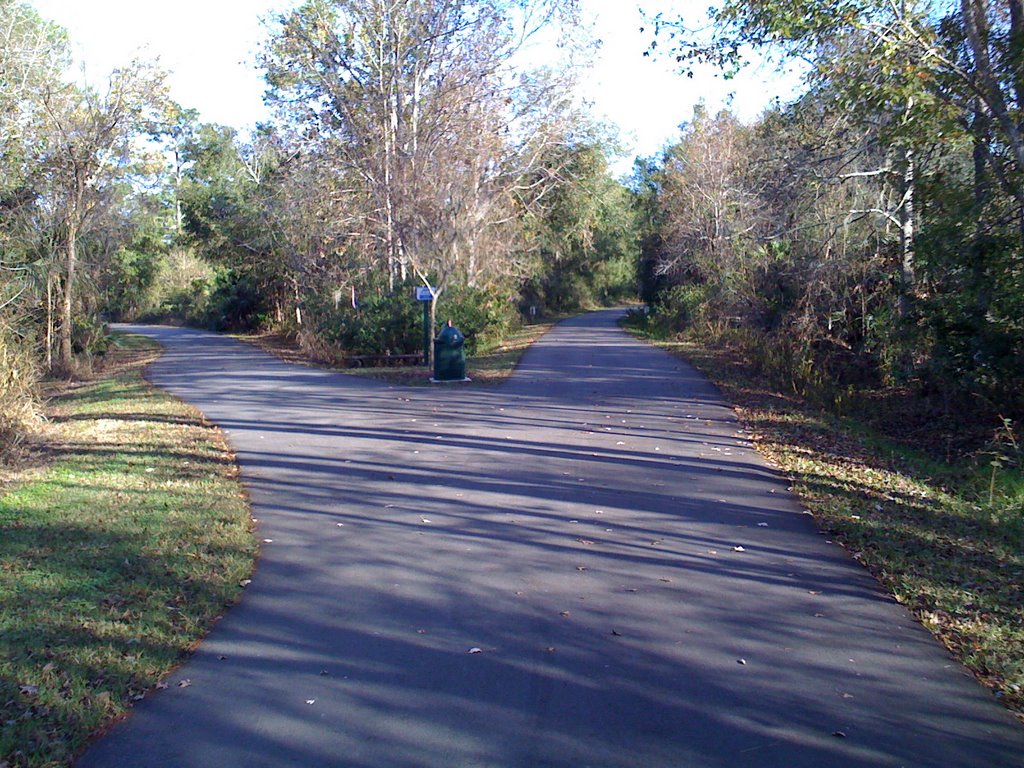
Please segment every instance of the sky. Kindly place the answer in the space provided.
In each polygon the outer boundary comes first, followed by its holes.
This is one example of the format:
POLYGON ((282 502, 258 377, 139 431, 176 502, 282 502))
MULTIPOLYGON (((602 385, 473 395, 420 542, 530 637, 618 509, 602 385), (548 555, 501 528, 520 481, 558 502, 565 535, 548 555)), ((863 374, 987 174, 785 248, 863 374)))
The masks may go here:
MULTIPOLYGON (((170 73, 171 94, 182 106, 198 109, 202 120, 234 126, 244 132, 268 116, 262 103, 264 85, 255 62, 260 43, 269 32, 263 18, 294 5, 292 0, 177 0, 173 3, 151 3, 138 0, 29 0, 41 15, 67 28, 75 55, 91 83, 101 84, 110 70, 138 55, 157 59, 170 73)), ((584 80, 584 98, 593 103, 595 114, 618 126, 625 155, 615 166, 616 172, 627 173, 635 155, 652 156, 678 136, 678 126, 692 116, 694 105, 702 99, 712 111, 727 104, 745 122, 756 118, 773 97, 788 98, 797 86, 795 76, 782 77, 772 67, 763 67, 726 82, 709 70, 700 71, 691 79, 672 71, 671 63, 642 56, 650 37, 638 31, 644 22, 635 0, 580 0, 585 15, 594 21, 594 34, 603 44, 584 80)), ((687 14, 696 21, 709 0, 641 0, 647 13, 687 14)))

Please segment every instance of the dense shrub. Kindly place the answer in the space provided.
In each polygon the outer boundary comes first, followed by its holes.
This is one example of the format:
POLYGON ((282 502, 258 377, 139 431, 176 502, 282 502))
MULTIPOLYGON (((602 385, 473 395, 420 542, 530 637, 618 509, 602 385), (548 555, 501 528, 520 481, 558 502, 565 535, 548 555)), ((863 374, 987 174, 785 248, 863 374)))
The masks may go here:
POLYGON ((678 285, 666 288, 658 293, 649 316, 652 322, 665 333, 681 330, 691 326, 701 315, 707 301, 707 286, 691 284, 692 285, 678 285))
POLYGON ((486 291, 480 288, 464 287, 457 287, 448 290, 440 299, 437 310, 437 318, 440 325, 450 319, 457 328, 464 334, 467 354, 473 355, 482 344, 499 338, 513 328, 518 322, 518 314, 513 300, 497 291, 486 291))
POLYGON ((271 309, 266 293, 252 275, 231 269, 217 271, 214 278, 203 312, 204 325, 212 330, 221 331, 252 331, 268 325, 271 315, 271 309))
POLYGON ((113 321, 132 321, 141 314, 153 311, 153 299, 158 278, 170 275, 165 255, 152 253, 123 247, 111 257, 100 286, 104 314, 113 321))
POLYGON ((106 324, 96 316, 83 314, 75 318, 72 330, 72 343, 73 351, 78 355, 84 355, 88 357, 100 356, 106 353, 108 346, 108 336, 106 324))
MULTIPOLYGON (((303 335, 305 347, 318 351, 320 357, 335 357, 343 355, 415 354, 423 349, 423 305, 412 297, 414 286, 410 283, 389 292, 385 286, 372 284, 357 292, 359 307, 353 308, 350 301, 336 303, 332 296, 315 296, 307 298, 304 307, 308 329, 303 335)), ((477 288, 457 287, 446 291, 439 297, 436 312, 438 328, 449 319, 465 335, 467 354, 473 354, 481 342, 497 337, 512 327, 517 320, 515 305, 507 296, 477 288)))
POLYGON ((136 318, 143 321, 156 322, 172 322, 195 325, 205 325, 209 296, 216 273, 215 269, 204 260, 185 250, 172 251, 161 263, 159 271, 150 290, 140 306, 136 318))
POLYGON ((325 345, 336 350, 342 355, 412 354, 422 347, 422 324, 419 305, 411 296, 411 289, 401 289, 392 294, 383 286, 368 286, 357 292, 357 307, 353 307, 349 301, 337 301, 331 296, 318 294, 305 297, 304 306, 307 328, 306 346, 325 345))

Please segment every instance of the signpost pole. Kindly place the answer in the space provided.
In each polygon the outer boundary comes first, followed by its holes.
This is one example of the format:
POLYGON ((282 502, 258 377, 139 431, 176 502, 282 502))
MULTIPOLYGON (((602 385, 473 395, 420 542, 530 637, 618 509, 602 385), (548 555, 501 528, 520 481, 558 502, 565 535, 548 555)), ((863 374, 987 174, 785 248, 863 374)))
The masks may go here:
POLYGON ((431 363, 430 336, 430 302, 425 301, 421 301, 423 308, 423 344, 424 360, 425 366, 429 368, 431 363))
POLYGON ((429 368, 431 364, 431 339, 430 326, 432 305, 435 299, 434 287, 429 286, 421 286, 414 289, 415 299, 423 304, 423 343, 424 359, 425 365, 429 368))

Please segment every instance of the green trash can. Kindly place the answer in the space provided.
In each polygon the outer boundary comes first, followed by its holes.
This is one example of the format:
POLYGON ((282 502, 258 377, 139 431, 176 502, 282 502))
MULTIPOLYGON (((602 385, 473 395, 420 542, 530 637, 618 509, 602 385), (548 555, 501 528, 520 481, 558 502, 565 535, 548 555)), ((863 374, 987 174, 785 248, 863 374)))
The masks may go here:
POLYGON ((434 341, 434 373, 433 380, 438 382, 457 381, 465 381, 465 363, 464 336, 449 320, 446 326, 434 341))

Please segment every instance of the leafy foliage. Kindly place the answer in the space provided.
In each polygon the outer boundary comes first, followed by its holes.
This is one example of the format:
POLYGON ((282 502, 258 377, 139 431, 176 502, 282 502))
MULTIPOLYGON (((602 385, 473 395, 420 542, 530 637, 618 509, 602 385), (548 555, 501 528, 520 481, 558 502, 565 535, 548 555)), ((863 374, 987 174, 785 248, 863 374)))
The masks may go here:
MULTIPOLYGON (((398 286, 393 293, 380 279, 375 283, 369 282, 355 291, 357 307, 352 306, 350 294, 318 304, 306 303, 308 322, 316 337, 331 346, 341 356, 416 354, 423 349, 423 304, 412 299, 415 284, 411 283, 398 286)), ((510 295, 466 286, 450 289, 444 296, 439 310, 444 320, 450 320, 464 334, 467 354, 473 354, 481 344, 501 337, 518 323, 518 316, 510 295)))
POLYGON ((999 13, 997 5, 966 2, 937 14, 927 3, 809 1, 787 5, 768 0, 727 0, 712 8, 710 34, 698 33, 680 19, 659 19, 656 30, 685 64, 693 59, 737 66, 750 46, 783 56, 803 55, 808 63, 806 92, 792 103, 769 110, 753 126, 741 126, 728 113, 711 117, 698 110, 674 146, 637 176, 646 218, 641 291, 662 324, 732 344, 756 361, 775 384, 829 402, 842 401, 848 388, 882 382, 942 401, 945 410, 994 423, 999 414, 1018 418, 1024 411, 1024 329, 1019 322, 1024 285, 1024 199, 1020 192, 1016 129, 1000 115, 1019 115, 1024 92, 1009 75, 1021 58, 1007 43, 1024 33, 1024 16, 999 13))
POLYGON ((548 160, 549 165, 559 168, 566 181, 547 192, 542 211, 529 220, 534 250, 535 270, 523 288, 521 302, 523 306, 539 306, 556 313, 577 310, 584 307, 620 301, 635 295, 638 228, 633 206, 633 196, 627 188, 609 176, 606 146, 595 140, 559 148, 548 160))

